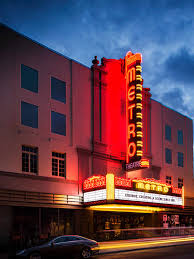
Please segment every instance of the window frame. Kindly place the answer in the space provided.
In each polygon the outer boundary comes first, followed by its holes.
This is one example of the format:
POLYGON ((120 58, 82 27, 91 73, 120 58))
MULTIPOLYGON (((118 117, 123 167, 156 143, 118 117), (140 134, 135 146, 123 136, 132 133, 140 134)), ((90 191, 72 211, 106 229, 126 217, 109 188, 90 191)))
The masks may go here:
POLYGON ((53 151, 52 154, 52 176, 58 177, 62 177, 62 178, 66 179, 66 153, 62 153, 53 151), (56 171, 53 170, 53 169, 53 160, 57 160, 57 170, 57 174, 53 173, 56 172, 56 171), (64 163, 64 171, 62 172, 60 172, 60 161, 63 161, 64 163))
MULTIPOLYGON (((50 79, 50 93, 51 99, 52 99, 61 103, 66 104, 67 102, 67 89, 66 82, 53 76, 51 76, 50 79), (52 81, 54 81, 54 80, 64 83, 65 87, 64 85, 65 92, 64 96, 65 100, 63 102, 60 98, 54 97, 54 84, 52 87, 52 81)), ((56 88, 55 89, 56 91, 56 88)))
POLYGON ((66 114, 61 113, 54 111, 51 110, 51 116, 50 114, 51 118, 51 133, 66 137, 67 135, 67 118, 66 114), (62 130, 61 133, 59 131, 55 130, 54 129, 54 124, 53 124, 54 122, 52 118, 53 118, 52 115, 53 115, 55 114, 60 117, 60 116, 64 118, 65 120, 65 129, 64 127, 65 134, 62 133, 62 130))
POLYGON ((172 176, 167 176, 166 174, 166 183, 172 185, 172 176))
POLYGON ((35 129, 38 129, 39 125, 39 106, 35 105, 31 103, 26 102, 22 100, 21 99, 20 106, 20 112, 21 112, 20 116, 21 114, 20 119, 21 125, 35 129), (25 108, 23 111, 22 107, 23 105, 21 104, 26 104, 34 108, 37 108, 33 110, 33 114, 35 111, 35 116, 37 116, 37 121, 33 120, 33 116, 31 120, 32 121, 27 121, 27 122, 25 121, 24 116, 25 108), (35 126, 33 125, 34 123, 35 121, 35 126), (31 123, 28 123, 29 122, 31 123))
POLYGON ((165 125, 165 140, 169 141, 170 143, 172 140, 172 129, 170 125, 166 124, 165 125), (167 135, 168 129, 170 129, 170 136, 168 139, 168 133, 167 135))
POLYGON ((184 153, 182 152, 177 152, 177 163, 178 161, 177 165, 178 167, 182 167, 183 169, 184 165, 184 153), (179 160, 179 158, 182 158, 182 160, 179 160), (180 156, 181 155, 183 156, 180 156), (181 162, 183 163, 180 163, 181 162))
POLYGON ((36 175, 38 175, 39 169, 39 151, 38 147, 36 147, 28 145, 24 145, 20 146, 22 147, 22 171, 24 173, 30 173, 36 175), (27 165, 28 163, 28 171, 24 170, 23 170, 24 168, 23 163, 25 164, 24 160, 23 159, 23 154, 27 154, 28 155, 28 159, 26 160, 28 160, 27 165), (35 168, 36 170, 37 171, 32 170, 32 164, 30 163, 33 161, 32 156, 36 156, 36 168, 34 166, 33 168, 35 168), (34 149, 34 151, 29 151, 31 150, 30 149, 34 149), (30 150, 24 150, 26 148, 30 150))
POLYGON ((177 131, 177 142, 179 145, 183 145, 184 141, 183 140, 183 130, 179 129, 177 131), (180 144, 179 142, 179 138, 180 134, 179 136, 180 131, 182 134, 182 140, 181 138, 182 142, 180 144))
POLYGON ((184 179, 179 177, 178 177, 178 188, 182 189, 182 188, 184 185, 184 179), (180 186, 181 184, 181 187, 179 187, 180 186))
POLYGON ((168 148, 165 148, 165 163, 170 165, 171 163, 172 165, 172 150, 168 148), (167 152, 170 151, 171 156, 171 160, 167 160, 167 152), (169 162, 168 163, 168 161, 169 161, 169 162))
POLYGON ((20 66, 20 73, 21 71, 20 75, 21 77, 20 82, 20 86, 21 88, 34 93, 38 93, 39 91, 39 76, 38 72, 39 74, 38 70, 35 69, 29 66, 22 64, 20 66), (37 79, 37 85, 35 89, 34 87, 34 90, 24 87, 23 88, 24 84, 24 78, 23 80, 24 75, 22 75, 22 72, 26 71, 23 69, 27 68, 28 71, 33 70, 30 72, 34 72, 37 76, 36 81, 37 79))

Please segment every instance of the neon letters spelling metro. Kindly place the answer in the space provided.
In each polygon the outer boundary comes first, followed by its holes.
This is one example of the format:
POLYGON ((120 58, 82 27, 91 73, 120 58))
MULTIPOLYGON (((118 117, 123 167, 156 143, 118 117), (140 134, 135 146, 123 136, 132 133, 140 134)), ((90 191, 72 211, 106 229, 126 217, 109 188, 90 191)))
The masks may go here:
POLYGON ((142 124, 142 82, 141 71, 142 73, 141 63, 142 61, 141 54, 137 53, 138 54, 132 54, 132 52, 128 52, 125 58, 125 66, 126 88, 126 128, 127 132, 126 137, 127 137, 126 142, 127 144, 126 149, 126 163, 137 161, 141 160, 143 153, 142 148, 143 150, 143 143, 142 139, 143 135, 142 130, 143 125, 142 124))

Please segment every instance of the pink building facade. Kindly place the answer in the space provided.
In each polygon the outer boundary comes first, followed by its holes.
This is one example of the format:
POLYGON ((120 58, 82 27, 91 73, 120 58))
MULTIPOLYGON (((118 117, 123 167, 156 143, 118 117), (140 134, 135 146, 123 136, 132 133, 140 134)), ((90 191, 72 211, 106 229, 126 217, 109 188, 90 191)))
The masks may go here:
POLYGON ((25 231, 35 234, 38 230, 43 235, 62 233, 80 233, 86 230, 79 229, 85 224, 75 224, 82 208, 82 179, 91 176, 91 152, 92 148, 91 133, 91 104, 92 100, 91 83, 91 73, 90 69, 74 61, 56 53, 26 38, 2 25, 0 29, 1 37, 1 100, 0 107, 1 127, 0 131, 1 139, 0 169, 1 213, 0 225, 2 230, 0 236, 2 242, 8 239, 10 233, 18 243, 28 235, 25 231), (58 94, 52 88, 53 83, 58 89, 58 94), (62 221, 59 222, 59 215, 62 221), (27 228, 32 225, 32 229, 27 228))
MULTIPOLYGON (((126 171, 125 167, 126 161, 126 86, 124 72, 124 59, 114 60, 102 58, 101 65, 95 57, 91 69, 45 47, 1 25, 0 29, 1 37, 0 49, 1 55, 1 65, 0 76, 1 80, 0 129, 1 148, 0 161, 0 208, 1 212, 0 225, 3 230, 0 234, 0 239, 2 244, 11 237, 18 247, 24 245, 30 232, 41 238, 63 234, 81 234, 90 236, 94 231, 95 223, 102 215, 84 208, 83 201, 82 183, 85 179, 94 175, 105 175, 110 172, 119 177, 134 178, 152 178, 166 182, 180 188, 184 185, 185 193, 185 214, 192 215, 192 211, 194 195, 193 188, 193 129, 192 120, 178 113, 151 99, 150 89, 144 87, 142 91, 143 119, 143 155, 150 163, 150 167, 145 169, 126 171), (28 227, 31 223, 32 229, 28 227)), ((144 226, 150 226, 150 218, 146 218, 144 226)), ((108 213, 107 218, 115 215, 108 213)), ((130 211, 125 216, 130 218, 130 211)))

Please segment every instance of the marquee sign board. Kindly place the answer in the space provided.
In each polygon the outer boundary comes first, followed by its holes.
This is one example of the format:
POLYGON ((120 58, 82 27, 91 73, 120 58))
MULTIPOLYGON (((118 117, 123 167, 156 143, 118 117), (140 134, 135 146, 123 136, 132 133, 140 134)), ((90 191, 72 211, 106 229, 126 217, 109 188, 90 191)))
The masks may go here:
POLYGON ((86 204, 109 203, 107 202, 115 203, 119 203, 136 204, 157 206, 168 207, 184 207, 184 194, 183 189, 177 188, 165 183, 152 179, 145 179, 141 178, 137 179, 130 179, 117 177, 112 174, 108 174, 105 176, 97 176, 91 177, 85 180, 83 184, 84 198, 84 203, 86 204))
POLYGON ((182 197, 178 197, 169 195, 167 195, 152 193, 142 192, 130 190, 120 189, 115 189, 115 200, 133 201, 136 202, 156 204, 179 206, 182 206, 182 197))
POLYGON ((100 189, 102 190, 98 190, 87 192, 84 193, 84 201, 85 203, 89 202, 93 202, 106 200, 106 189, 100 189))

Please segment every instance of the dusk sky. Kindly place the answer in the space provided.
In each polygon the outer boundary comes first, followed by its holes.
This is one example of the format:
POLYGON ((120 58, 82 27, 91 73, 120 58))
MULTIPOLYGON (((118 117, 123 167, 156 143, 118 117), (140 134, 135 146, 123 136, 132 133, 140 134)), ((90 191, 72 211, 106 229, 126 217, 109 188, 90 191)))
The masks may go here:
POLYGON ((44 45, 65 55, 89 67, 94 56, 97 55, 99 60, 103 57, 119 59, 124 57, 127 51, 138 52, 142 53, 143 57, 143 69, 144 87, 150 87, 153 98, 174 109, 194 119, 194 18, 194 0, 80 0, 22 0, 0 0, 0 21, 17 31, 44 45))

